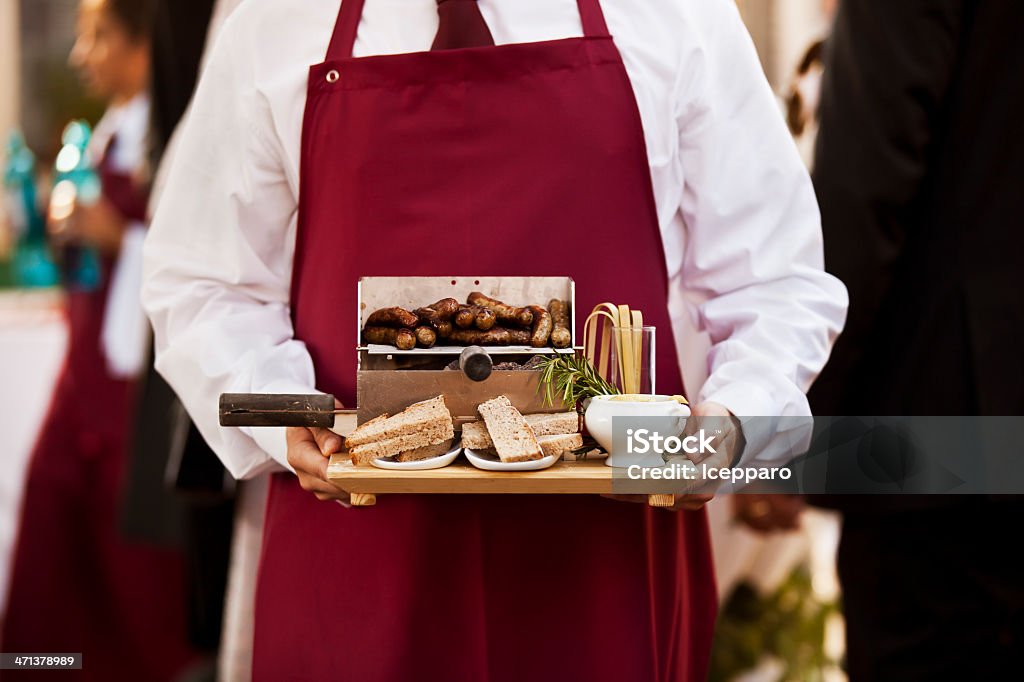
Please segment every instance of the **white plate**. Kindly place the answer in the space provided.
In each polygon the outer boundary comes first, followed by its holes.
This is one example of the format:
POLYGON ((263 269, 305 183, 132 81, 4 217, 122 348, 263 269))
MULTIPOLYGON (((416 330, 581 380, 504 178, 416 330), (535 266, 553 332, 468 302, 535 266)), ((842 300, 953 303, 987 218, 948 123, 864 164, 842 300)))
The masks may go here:
POLYGON ((467 448, 463 451, 472 465, 482 470, 499 471, 532 471, 545 469, 551 466, 560 459, 559 455, 547 456, 541 459, 519 462, 503 462, 495 456, 478 453, 467 448))
POLYGON ((371 461, 372 465, 382 469, 411 471, 436 469, 445 467, 451 464, 458 456, 462 450, 461 445, 458 442, 447 452, 441 455, 427 459, 405 462, 390 461, 383 458, 378 458, 371 461))

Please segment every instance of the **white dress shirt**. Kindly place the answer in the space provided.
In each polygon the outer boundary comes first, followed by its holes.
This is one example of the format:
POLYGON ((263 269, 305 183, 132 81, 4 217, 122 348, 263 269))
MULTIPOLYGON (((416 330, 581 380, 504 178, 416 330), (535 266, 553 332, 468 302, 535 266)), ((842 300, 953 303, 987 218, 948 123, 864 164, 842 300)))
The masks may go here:
MULTIPOLYGON (((822 367, 845 318, 847 299, 843 285, 824 272, 820 220, 810 180, 784 125, 750 39, 731 0, 601 0, 607 22, 625 63, 641 112, 670 282, 670 310, 678 327, 686 314, 709 336, 708 379, 691 399, 718 401, 739 416, 809 415, 805 392, 822 367)), ((283 429, 221 429, 217 422, 217 396, 222 392, 314 392, 316 371, 304 344, 293 336, 288 303, 296 230, 300 140, 309 65, 323 61, 339 7, 339 0, 248 0, 228 19, 204 73, 147 240, 144 301, 156 333, 157 367, 183 400, 206 439, 236 477, 248 477, 286 463, 283 429)), ((354 49, 355 57, 428 50, 437 28, 436 0, 367 0, 354 49)), ((576 0, 480 0, 480 6, 497 45, 581 36, 576 0)), ((746 458, 765 462, 781 456, 788 439, 749 432, 746 458)))

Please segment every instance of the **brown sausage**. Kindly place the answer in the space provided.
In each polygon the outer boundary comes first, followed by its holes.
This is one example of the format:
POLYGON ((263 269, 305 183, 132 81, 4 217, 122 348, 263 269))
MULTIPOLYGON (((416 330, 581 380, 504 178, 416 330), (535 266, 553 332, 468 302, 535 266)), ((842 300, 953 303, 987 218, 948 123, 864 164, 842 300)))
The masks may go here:
POLYGON ((399 307, 382 308, 376 311, 369 316, 366 321, 366 326, 403 327, 413 328, 419 323, 419 318, 414 313, 399 307))
POLYGON ((495 327, 487 331, 460 329, 454 329, 448 340, 453 344, 460 345, 503 346, 512 345, 529 345, 531 333, 527 330, 511 329, 500 327, 495 327))
POLYGON ((453 321, 456 327, 463 329, 467 329, 473 326, 476 318, 476 306, 462 305, 453 317, 453 321))
POLYGON ((533 316, 533 324, 530 341, 530 345, 536 348, 540 348, 547 345, 552 331, 552 319, 550 314, 543 307, 536 305, 532 305, 528 307, 533 316))
POLYGON ((416 309, 415 312, 422 324, 428 324, 436 330, 441 323, 450 321, 453 315, 458 311, 461 306, 455 298, 447 298, 425 307, 416 309))
POLYGON ((414 331, 417 343, 422 347, 427 348, 431 348, 436 342, 437 338, 437 334, 435 330, 428 326, 419 326, 414 331))
POLYGON ((369 326, 364 329, 364 337, 367 343, 382 344, 393 345, 400 350, 409 350, 415 347, 416 343, 416 337, 411 329, 405 328, 399 328, 375 326, 369 326))
POLYGON ((439 318, 443 321, 449 321, 454 314, 458 311, 461 305, 455 298, 444 298, 429 306, 428 307, 436 311, 439 318))
POLYGON ((494 327, 497 322, 497 316, 494 311, 489 308, 476 305, 462 305, 453 318, 456 326, 460 328, 467 329, 474 326, 478 329, 485 331, 494 327))
POLYGON ((533 324, 533 315, 528 309, 511 306, 495 299, 489 297, 480 292, 474 292, 469 295, 467 300, 470 304, 482 306, 493 310, 496 314, 498 322, 520 326, 528 329, 533 324))
POLYGON ((441 321, 436 329, 437 335, 440 338, 445 339, 449 337, 452 332, 453 328, 451 321, 441 321))
POLYGON ((474 320, 476 328, 482 331, 486 331, 491 329, 497 324, 497 316, 495 312, 489 308, 479 306, 475 306, 476 310, 476 315, 474 320))
POLYGON ((414 311, 421 325, 428 325, 435 328, 443 322, 436 310, 431 307, 422 307, 424 308, 419 308, 414 311))
POLYGON ((557 299, 550 299, 548 306, 548 310, 551 316, 553 324, 553 328, 551 334, 551 343, 554 348, 568 348, 571 344, 571 332, 569 328, 569 319, 568 306, 567 302, 557 299))

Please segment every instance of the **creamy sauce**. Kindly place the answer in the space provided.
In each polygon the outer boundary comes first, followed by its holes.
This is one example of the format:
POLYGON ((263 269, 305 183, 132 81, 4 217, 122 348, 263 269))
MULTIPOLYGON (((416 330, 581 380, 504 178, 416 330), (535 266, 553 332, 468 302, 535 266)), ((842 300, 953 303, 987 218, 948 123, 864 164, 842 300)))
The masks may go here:
POLYGON ((623 394, 621 395, 613 395, 608 398, 609 401, 624 402, 660 402, 657 396, 638 394, 623 394))
POLYGON ((614 395, 606 397, 608 401, 621 402, 637 402, 641 403, 660 402, 669 402, 674 401, 684 405, 689 403, 684 397, 677 395, 667 397, 643 394, 623 394, 621 395, 614 395))

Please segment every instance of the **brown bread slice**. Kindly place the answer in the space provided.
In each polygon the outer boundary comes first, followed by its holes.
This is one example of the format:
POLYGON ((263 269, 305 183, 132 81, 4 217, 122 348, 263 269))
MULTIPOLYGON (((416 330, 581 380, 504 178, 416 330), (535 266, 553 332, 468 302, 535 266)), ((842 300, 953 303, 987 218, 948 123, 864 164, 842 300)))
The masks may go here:
MULTIPOLYGON (((567 434, 548 436, 541 436, 537 438, 545 457, 552 456, 556 456, 560 458, 573 451, 582 447, 582 435, 578 433, 574 434, 567 434)), ((476 448, 468 448, 479 454, 490 456, 497 456, 496 450, 492 447, 478 449, 476 448)))
POLYGON ((537 437, 545 456, 556 456, 560 458, 564 456, 567 452, 571 452, 582 447, 583 443, 581 433, 575 433, 571 434, 562 434, 537 437))
POLYGON ((463 424, 462 429, 461 444, 465 447, 477 451, 493 448, 493 443, 483 421, 476 421, 463 424))
POLYGON ((398 462, 408 462, 428 459, 442 455, 448 452, 454 443, 454 439, 449 439, 435 445, 431 445, 402 452, 396 458, 398 462))
POLYGON ((382 415, 361 425, 346 438, 346 444, 350 448, 382 440, 390 439, 416 432, 425 426, 439 419, 451 420, 451 416, 446 406, 443 395, 429 400, 416 403, 397 415, 391 416, 382 415))
POLYGON ((443 419, 439 418, 430 423, 422 425, 419 431, 348 448, 354 464, 361 465, 368 464, 372 459, 397 455, 403 452, 440 444, 454 438, 454 431, 451 419, 443 419))
MULTIPOLYGON (((575 411, 549 414, 537 414, 525 415, 525 419, 537 437, 578 433, 579 429, 579 418, 575 411)), ((493 443, 483 421, 464 423, 462 433, 462 445, 475 451, 493 447, 493 443)))
POLYGON ((500 396, 477 406, 500 459, 504 462, 519 462, 540 459, 544 456, 536 436, 521 413, 513 406, 507 397, 500 396))
POLYGON ((384 413, 360 425, 346 437, 346 442, 352 445, 355 438, 356 444, 363 442, 368 442, 368 438, 372 440, 373 434, 383 432, 384 424, 389 417, 388 413, 384 413))
POLYGON ((571 410, 570 412, 531 414, 524 417, 537 436, 559 435, 577 433, 579 429, 579 417, 577 412, 571 410))

